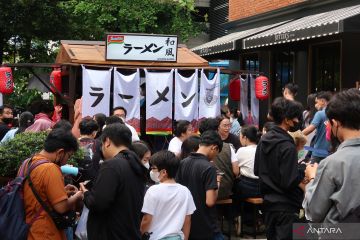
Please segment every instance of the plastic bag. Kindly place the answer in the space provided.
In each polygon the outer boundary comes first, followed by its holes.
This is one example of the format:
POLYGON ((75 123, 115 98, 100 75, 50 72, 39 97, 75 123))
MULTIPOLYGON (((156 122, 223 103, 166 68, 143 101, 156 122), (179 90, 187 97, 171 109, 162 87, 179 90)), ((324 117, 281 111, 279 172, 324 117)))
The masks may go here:
POLYGON ((89 211, 89 210, 84 204, 83 208, 82 213, 79 220, 75 233, 78 239, 83 240, 87 240, 87 222, 89 211))

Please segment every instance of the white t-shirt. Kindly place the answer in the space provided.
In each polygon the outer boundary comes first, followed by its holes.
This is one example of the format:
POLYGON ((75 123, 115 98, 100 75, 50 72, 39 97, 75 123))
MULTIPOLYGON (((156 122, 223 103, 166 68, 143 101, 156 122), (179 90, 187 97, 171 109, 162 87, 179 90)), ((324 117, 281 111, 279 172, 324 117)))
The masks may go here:
POLYGON ((232 144, 230 144, 231 158, 231 162, 233 163, 237 163, 238 161, 235 151, 235 150, 232 144))
POLYGON ((150 236, 150 240, 158 240, 167 236, 180 235, 184 240, 184 236, 182 230, 186 215, 191 215, 196 209, 191 193, 186 187, 177 183, 160 183, 160 184, 151 186, 145 194, 142 212, 153 216, 149 231, 153 233, 150 236))
POLYGON ((240 170, 240 174, 243 176, 255 179, 258 179, 258 177, 254 175, 254 162, 256 150, 257 145, 250 145, 248 146, 239 148, 236 154, 239 164, 240 170))
POLYGON ((127 123, 124 124, 130 129, 130 130, 132 134, 132 142, 137 141, 139 141, 140 140, 138 135, 134 127, 133 127, 127 123))
POLYGON ((176 155, 179 155, 181 152, 182 141, 177 137, 173 137, 169 143, 168 150, 172 152, 176 155))

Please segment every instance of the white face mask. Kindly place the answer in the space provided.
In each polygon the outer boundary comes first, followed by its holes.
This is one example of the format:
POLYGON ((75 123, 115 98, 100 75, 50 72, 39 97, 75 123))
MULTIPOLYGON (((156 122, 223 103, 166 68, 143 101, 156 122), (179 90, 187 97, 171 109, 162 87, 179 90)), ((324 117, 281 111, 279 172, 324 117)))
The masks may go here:
POLYGON ((150 167, 150 166, 149 162, 143 163, 143 164, 148 170, 150 167))
POLYGON ((150 172, 150 177, 154 182, 159 183, 160 182, 159 178, 159 174, 161 173, 157 172, 154 172, 152 169, 150 172))

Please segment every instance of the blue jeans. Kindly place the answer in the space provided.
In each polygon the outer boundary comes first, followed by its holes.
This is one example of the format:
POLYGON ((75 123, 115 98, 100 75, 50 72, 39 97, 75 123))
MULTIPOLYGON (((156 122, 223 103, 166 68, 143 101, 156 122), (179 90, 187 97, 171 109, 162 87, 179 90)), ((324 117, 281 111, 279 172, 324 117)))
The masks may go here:
POLYGON ((69 228, 65 229, 66 239, 69 240, 73 240, 73 228, 71 227, 67 227, 69 228))

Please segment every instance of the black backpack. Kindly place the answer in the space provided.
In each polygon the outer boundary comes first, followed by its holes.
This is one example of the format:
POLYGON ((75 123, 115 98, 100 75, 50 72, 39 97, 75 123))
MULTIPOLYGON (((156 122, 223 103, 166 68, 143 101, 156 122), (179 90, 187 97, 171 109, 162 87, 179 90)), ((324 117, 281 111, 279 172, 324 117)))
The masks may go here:
POLYGON ((5 240, 20 240, 27 239, 29 229, 35 221, 39 215, 42 210, 42 207, 35 216, 30 222, 31 223, 26 223, 25 218, 25 213, 23 197, 23 187, 26 180, 29 176, 32 170, 43 163, 49 162, 45 160, 39 161, 27 167, 25 176, 25 168, 28 164, 31 159, 26 159, 23 163, 20 169, 18 176, 13 180, 8 183, 8 185, 0 189, 0 239, 5 240))

